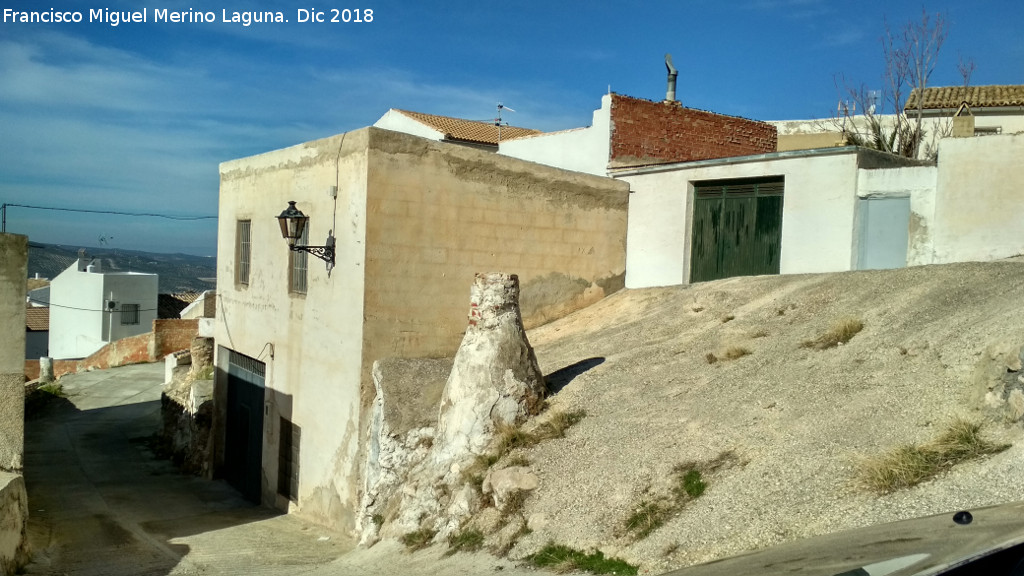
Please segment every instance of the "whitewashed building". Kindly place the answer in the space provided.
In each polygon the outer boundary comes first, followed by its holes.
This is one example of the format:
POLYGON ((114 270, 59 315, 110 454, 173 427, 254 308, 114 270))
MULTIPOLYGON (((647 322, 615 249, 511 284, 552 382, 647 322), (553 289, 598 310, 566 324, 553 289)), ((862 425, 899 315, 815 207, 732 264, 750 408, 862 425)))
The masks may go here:
POLYGON ((56 359, 68 359, 88 357, 109 342, 151 331, 153 321, 157 318, 158 290, 158 274, 116 271, 104 271, 100 260, 90 260, 81 253, 79 259, 54 279, 50 286, 50 313, 49 354, 56 359))
POLYGON ((614 176, 631 184, 627 241, 626 288, 683 284, 741 275, 819 273, 970 261, 987 261, 1024 254, 1024 213, 1018 210, 1020 182, 1024 181, 1024 135, 942 139, 937 163, 915 161, 858 147, 835 147, 629 169, 615 172, 614 176))

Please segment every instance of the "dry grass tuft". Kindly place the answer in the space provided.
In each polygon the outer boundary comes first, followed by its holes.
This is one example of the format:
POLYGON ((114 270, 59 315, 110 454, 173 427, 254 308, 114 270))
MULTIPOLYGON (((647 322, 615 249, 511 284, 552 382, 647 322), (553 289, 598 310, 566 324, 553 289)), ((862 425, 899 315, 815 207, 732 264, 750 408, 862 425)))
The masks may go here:
POLYGON ((818 350, 822 350, 835 347, 841 344, 846 344, 857 334, 864 328, 863 322, 856 318, 845 318, 837 322, 827 331, 819 336, 815 339, 802 342, 800 348, 813 348, 818 350))
POLYGON ((722 358, 726 360, 734 360, 750 354, 752 354, 750 350, 744 347, 738 346, 733 346, 728 348, 727 348, 723 354, 722 358))
POLYGON ((461 551, 472 552, 481 550, 485 541, 485 537, 482 531, 475 529, 465 529, 455 534, 452 534, 448 539, 449 548, 444 555, 449 556, 461 551))
MULTIPOLYGON (((531 433, 514 426, 503 426, 498 429, 493 452, 479 456, 461 474, 462 480, 480 488, 488 469, 517 449, 526 449, 546 440, 563 438, 569 428, 580 422, 587 415, 583 409, 567 412, 554 412, 531 433)), ((528 459, 524 456, 513 456, 508 465, 529 465, 528 459)))
POLYGON ((399 539, 409 551, 416 551, 424 548, 430 545, 437 531, 424 528, 404 535, 399 539))
POLYGON ((899 447, 883 455, 864 459, 859 470, 859 479, 866 488, 881 494, 890 493, 903 488, 911 487, 932 478, 962 462, 1003 451, 1008 448, 1010 444, 996 444, 981 436, 981 424, 962 419, 955 419, 932 441, 923 445, 912 444, 899 447))

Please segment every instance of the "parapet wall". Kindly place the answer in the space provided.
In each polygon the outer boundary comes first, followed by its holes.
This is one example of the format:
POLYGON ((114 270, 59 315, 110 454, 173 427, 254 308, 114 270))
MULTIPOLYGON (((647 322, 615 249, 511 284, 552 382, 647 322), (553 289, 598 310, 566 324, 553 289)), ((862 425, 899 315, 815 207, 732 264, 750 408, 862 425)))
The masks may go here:
POLYGON ((659 102, 613 94, 611 114, 612 124, 610 158, 611 168, 671 162, 684 162, 752 155, 775 152, 777 147, 777 130, 772 124, 683 107, 677 102, 659 102))

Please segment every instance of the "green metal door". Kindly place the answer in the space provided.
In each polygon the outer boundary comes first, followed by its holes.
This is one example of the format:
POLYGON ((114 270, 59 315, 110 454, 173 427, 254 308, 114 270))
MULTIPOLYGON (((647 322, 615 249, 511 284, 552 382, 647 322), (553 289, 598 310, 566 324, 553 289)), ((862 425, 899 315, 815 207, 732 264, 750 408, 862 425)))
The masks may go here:
POLYGON ((246 498, 256 503, 261 503, 262 454, 263 444, 263 423, 265 392, 265 364, 259 361, 226 348, 229 352, 225 451, 225 479, 246 498))
POLYGON ((781 177, 765 179, 752 179, 703 182, 695 185, 691 258, 691 283, 745 275, 778 274, 780 269, 782 214, 784 185, 781 177))

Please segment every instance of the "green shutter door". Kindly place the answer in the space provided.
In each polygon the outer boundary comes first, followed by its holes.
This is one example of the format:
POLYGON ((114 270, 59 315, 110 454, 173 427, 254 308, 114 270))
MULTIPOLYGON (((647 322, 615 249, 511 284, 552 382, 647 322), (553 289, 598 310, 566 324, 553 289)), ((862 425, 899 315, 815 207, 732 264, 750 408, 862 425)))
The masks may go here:
POLYGON ((782 209, 783 205, 783 180, 779 178, 758 180, 736 180, 700 183, 695 186, 695 195, 691 257, 691 283, 745 275, 778 274, 780 269, 782 209))

